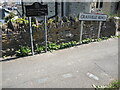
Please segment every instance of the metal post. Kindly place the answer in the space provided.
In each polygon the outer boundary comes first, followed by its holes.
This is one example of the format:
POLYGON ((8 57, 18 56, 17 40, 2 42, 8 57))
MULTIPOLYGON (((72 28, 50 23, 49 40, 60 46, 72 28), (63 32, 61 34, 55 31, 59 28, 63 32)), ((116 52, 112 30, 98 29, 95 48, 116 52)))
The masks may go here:
POLYGON ((32 55, 34 55, 34 49, 33 42, 32 29, 31 21, 31 17, 29 17, 29 23, 30 33, 31 45, 32 55))
POLYGON ((99 24, 98 36, 98 38, 100 38, 100 34, 101 30, 102 21, 100 21, 99 24))
POLYGON ((80 34, 80 44, 82 44, 82 39, 83 27, 84 21, 81 21, 81 25, 80 34))
POLYGON ((120 20, 116 19, 116 35, 115 33, 116 37, 118 35, 117 30, 118 32, 118 25, 119 27, 118 23, 119 25, 119 21, 120 20))
POLYGON ((44 16, 44 25, 45 37, 45 52, 47 52, 47 16, 44 16))

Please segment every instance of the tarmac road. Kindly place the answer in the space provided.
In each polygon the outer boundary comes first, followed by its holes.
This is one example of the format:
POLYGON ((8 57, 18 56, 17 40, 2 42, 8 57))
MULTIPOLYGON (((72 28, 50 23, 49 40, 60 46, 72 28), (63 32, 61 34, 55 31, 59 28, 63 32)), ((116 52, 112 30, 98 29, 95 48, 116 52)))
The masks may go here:
POLYGON ((115 79, 118 79, 118 40, 116 37, 115 39, 111 39, 95 43, 85 44, 87 45, 82 45, 66 49, 46 53, 33 56, 26 57, 13 60, 9 61, 0 62, 1 64, 2 62, 2 87, 5 88, 91 88, 92 84, 99 85, 105 85, 109 83, 111 81, 115 79))

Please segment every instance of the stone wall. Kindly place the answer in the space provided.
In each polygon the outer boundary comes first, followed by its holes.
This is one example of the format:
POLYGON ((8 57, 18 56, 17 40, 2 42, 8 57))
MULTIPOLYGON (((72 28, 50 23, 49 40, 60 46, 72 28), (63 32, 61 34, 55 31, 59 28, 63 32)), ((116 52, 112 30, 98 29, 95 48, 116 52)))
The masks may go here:
POLYGON ((112 14, 117 14, 119 17, 120 7, 120 2, 116 1, 118 2, 104 2, 103 5, 102 10, 105 12, 103 13, 112 14), (119 4, 118 6, 116 5, 119 4), (118 9, 117 10, 117 8, 118 8, 118 9))
MULTIPOLYGON (((79 37, 81 32, 80 31, 80 21, 75 21, 77 22, 59 22, 48 24, 48 42, 56 42, 58 43, 72 41, 79 41, 79 37)), ((15 54, 15 51, 19 49, 21 45, 22 46, 30 46, 30 37, 29 28, 26 28, 27 29, 22 31, 21 32, 19 29, 15 29, 20 31, 10 31, 9 28, 7 31, 3 29, 2 40, 2 54, 7 56, 11 56, 15 54)), ((97 38, 98 32, 99 22, 95 22, 87 21, 84 23, 83 38, 83 39, 88 38, 97 38)), ((102 22, 102 28, 100 37, 110 37, 111 35, 115 35, 116 28, 115 27, 115 23, 112 21, 102 22)), ((35 47, 35 44, 43 44, 44 46, 44 28, 42 24, 38 26, 40 27, 38 28, 34 27, 33 29, 33 33, 34 45, 35 47)), ((29 25, 25 26, 27 27, 29 25)))

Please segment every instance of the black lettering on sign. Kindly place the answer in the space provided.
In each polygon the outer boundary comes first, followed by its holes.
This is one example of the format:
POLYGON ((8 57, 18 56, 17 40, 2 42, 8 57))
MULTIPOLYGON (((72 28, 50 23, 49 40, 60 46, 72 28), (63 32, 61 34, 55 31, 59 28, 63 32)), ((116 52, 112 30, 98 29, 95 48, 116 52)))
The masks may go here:
POLYGON ((81 15, 81 19, 85 18, 85 15, 81 15))
POLYGON ((103 16, 99 16, 98 19, 104 19, 104 17, 103 16))
POLYGON ((82 14, 84 13, 80 14, 79 20, 83 20, 94 21, 106 21, 107 17, 107 15, 103 14, 105 15, 101 14, 82 14))

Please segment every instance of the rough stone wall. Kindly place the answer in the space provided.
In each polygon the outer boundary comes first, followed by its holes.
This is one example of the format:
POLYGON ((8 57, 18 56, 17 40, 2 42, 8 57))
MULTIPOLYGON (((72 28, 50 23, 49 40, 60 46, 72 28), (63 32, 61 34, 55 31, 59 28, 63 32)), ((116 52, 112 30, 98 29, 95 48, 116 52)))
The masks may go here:
POLYGON ((101 9, 105 12, 103 13, 116 14, 117 14, 118 11, 119 13, 119 8, 117 12, 117 3, 119 2, 104 2, 103 4, 103 8, 101 9))
POLYGON ((111 2, 111 4, 110 13, 115 14, 117 13, 117 9, 116 11, 117 6, 117 2, 111 2))
POLYGON ((9 56, 14 55, 16 50, 17 50, 21 47, 19 46, 30 46, 30 35, 29 37, 30 33, 29 35, 29 30, 27 27, 25 31, 24 29, 21 33, 20 29, 19 29, 15 27, 14 26, 14 30, 16 28, 17 31, 12 31, 12 30, 7 28, 7 29, 4 28, 6 27, 2 28, 2 55, 5 56, 3 55, 9 56))
POLYGON ((118 12, 119 13, 117 13, 120 18, 120 2, 119 0, 118 12))
MULTIPOLYGON (((48 24, 48 42, 56 42, 58 43, 71 41, 76 40, 74 41, 79 41, 80 31, 80 23, 79 21, 77 22, 72 22, 58 23, 58 22, 56 23, 48 24)), ((13 32, 9 30, 8 29, 7 33, 3 33, 2 36, 2 52, 3 56, 5 55, 10 56, 14 55, 16 50, 19 50, 17 49, 21 47, 19 46, 30 46, 30 38, 29 29, 25 30, 27 31, 21 32, 18 31, 18 33, 13 32)), ((98 32, 99 23, 97 22, 86 21, 84 24, 83 37, 83 39, 88 38, 97 38, 98 32)), ((112 21, 106 21, 108 22, 103 22, 102 25, 101 36, 99 37, 110 37, 111 35, 115 35, 116 28, 115 27, 115 23, 112 21)), ((40 44, 44 45, 44 28, 42 24, 37 30, 37 28, 33 28, 33 32, 34 46, 36 45, 34 44, 40 44)))

